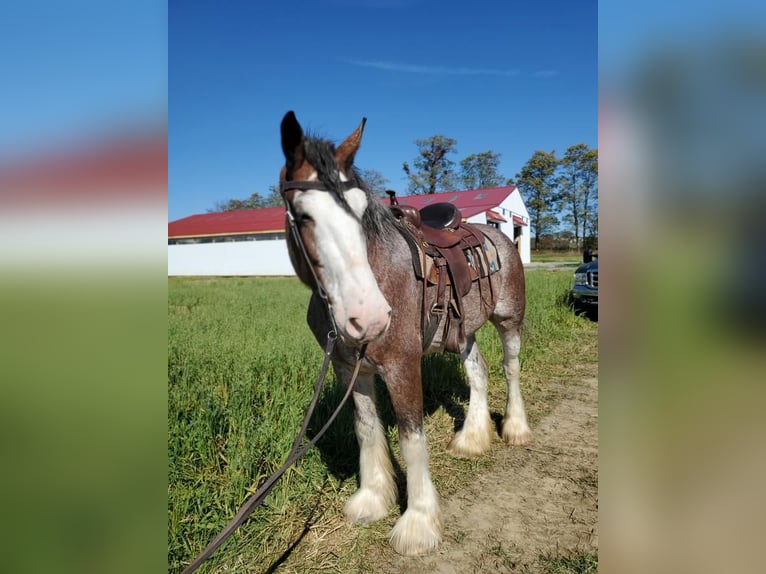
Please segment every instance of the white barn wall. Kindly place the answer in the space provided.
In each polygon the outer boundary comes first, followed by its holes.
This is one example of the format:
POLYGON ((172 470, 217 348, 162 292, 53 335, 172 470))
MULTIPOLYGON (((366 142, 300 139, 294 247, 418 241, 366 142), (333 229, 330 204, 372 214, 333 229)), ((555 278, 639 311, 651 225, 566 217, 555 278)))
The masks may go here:
MULTIPOLYGON (((501 231, 509 237, 513 238, 514 232, 513 227, 512 214, 524 217, 528 224, 521 227, 521 235, 519 239, 519 252, 521 257, 522 263, 527 264, 531 262, 531 241, 528 212, 519 193, 515 190, 498 206, 492 209, 508 220, 507 223, 500 223, 499 226, 501 231)), ((487 223, 487 219, 485 211, 466 219, 469 223, 487 223)))
POLYGON ((521 227, 521 235, 519 239, 519 246, 522 263, 527 264, 531 262, 531 235, 529 221, 529 214, 518 189, 512 193, 500 204, 499 209, 500 212, 509 222, 501 225, 501 229, 512 237, 513 235, 513 230, 512 213, 520 216, 525 220, 526 224, 521 227))
POLYGON ((487 224, 488 223, 486 215, 484 212, 480 213, 472 216, 465 219, 466 222, 471 223, 487 224))
POLYGON ((243 276, 296 275, 290 262, 285 240, 274 240, 168 245, 168 276, 243 276))

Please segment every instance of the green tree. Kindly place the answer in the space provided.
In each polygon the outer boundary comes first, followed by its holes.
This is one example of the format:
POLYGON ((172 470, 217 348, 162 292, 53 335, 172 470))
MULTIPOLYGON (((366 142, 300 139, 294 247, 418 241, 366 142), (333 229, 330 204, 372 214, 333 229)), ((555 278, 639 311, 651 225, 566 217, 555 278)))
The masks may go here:
POLYGON ((270 207, 274 207, 283 205, 283 201, 277 185, 269 185, 269 194, 265 196, 257 192, 253 193, 246 199, 231 199, 217 202, 213 208, 208 210, 208 212, 219 212, 270 207))
POLYGON ((498 173, 500 158, 500 154, 490 151, 486 151, 476 154, 470 155, 460 161, 460 181, 462 186, 466 189, 476 189, 501 186, 504 178, 498 173))
POLYGON ((273 184, 269 186, 269 194, 264 197, 263 202, 264 203, 263 207, 276 207, 284 205, 284 201, 280 192, 278 185, 273 184))
POLYGON ((370 192, 374 195, 386 197, 385 191, 386 191, 389 181, 379 171, 372 169, 360 169, 359 174, 370 192))
POLYGON ((537 150, 515 177, 515 185, 519 188, 530 216, 530 224, 533 229, 535 238, 534 249, 538 247, 540 236, 553 233, 560 222, 557 216, 559 200, 557 190, 556 171, 559 163, 554 151, 548 152, 537 150))
POLYGON ((584 228, 583 237, 584 241, 598 236, 598 149, 592 149, 594 156, 588 164, 586 175, 583 180, 583 189, 587 190, 583 195, 583 214, 584 228))
POLYGON ((426 139, 417 139, 415 143, 419 149, 418 157, 413 161, 414 171, 407 162, 403 162, 403 169, 409 179, 408 189, 410 193, 421 194, 431 194, 441 191, 454 189, 455 171, 454 167, 455 163, 446 156, 456 153, 456 140, 440 135, 436 135, 426 139))
POLYGON ((590 148, 582 142, 569 147, 560 162, 562 174, 559 179, 564 220, 571 225, 578 250, 581 246, 587 234, 594 235, 594 230, 597 226, 597 211, 596 207, 598 174, 598 150, 590 148))
POLYGON ((245 199, 230 199, 223 201, 216 202, 213 208, 209 209, 208 212, 221 212, 257 208, 264 207, 263 202, 263 198, 259 193, 255 192, 245 199))

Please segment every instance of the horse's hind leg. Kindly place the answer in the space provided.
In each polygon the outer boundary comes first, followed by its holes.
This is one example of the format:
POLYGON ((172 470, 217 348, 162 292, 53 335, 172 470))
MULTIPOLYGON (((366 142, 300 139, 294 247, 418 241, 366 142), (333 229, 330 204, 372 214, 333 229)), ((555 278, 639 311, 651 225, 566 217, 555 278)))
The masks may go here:
POLYGON ((503 363, 508 389, 506 408, 502 424, 502 438, 511 445, 523 445, 529 442, 532 434, 528 424, 520 387, 520 368, 519 355, 521 344, 520 327, 509 319, 494 323, 502 340, 504 355, 503 363))
MULTIPOLYGON (((353 393, 355 412, 354 427, 360 450, 359 472, 360 484, 358 491, 345 503, 344 514, 351 523, 364 524, 378 520, 386 516, 389 510, 395 503, 397 494, 393 470, 385 434, 377 409, 375 398, 374 375, 358 376, 353 393)), ((349 373, 336 369, 344 383, 348 384, 349 373)))
POLYGON ((467 338, 466 348, 461 357, 470 386, 470 398, 467 415, 463 427, 454 437, 448 446, 448 450, 454 455, 470 457, 479 455, 489 449, 494 432, 492 426, 487 399, 488 375, 488 370, 486 362, 480 351, 473 335, 467 338))

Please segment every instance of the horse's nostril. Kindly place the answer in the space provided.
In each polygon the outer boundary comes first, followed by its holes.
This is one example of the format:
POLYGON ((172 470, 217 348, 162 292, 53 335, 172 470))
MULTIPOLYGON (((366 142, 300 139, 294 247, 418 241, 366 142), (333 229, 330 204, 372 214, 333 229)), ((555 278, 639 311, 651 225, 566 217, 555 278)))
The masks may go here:
POLYGON ((349 320, 349 324, 358 332, 356 333, 361 333, 363 329, 361 323, 360 323, 358 318, 352 316, 349 320))

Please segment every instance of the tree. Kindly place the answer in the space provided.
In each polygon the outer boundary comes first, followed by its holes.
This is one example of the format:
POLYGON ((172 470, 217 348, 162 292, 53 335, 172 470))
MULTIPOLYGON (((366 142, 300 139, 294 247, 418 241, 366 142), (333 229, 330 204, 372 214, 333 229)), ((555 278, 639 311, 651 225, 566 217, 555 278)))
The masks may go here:
POLYGON ((521 192, 530 215, 530 222, 535 234, 535 249, 537 249, 540 236, 552 233, 558 225, 559 221, 556 215, 559 201, 556 185, 556 171, 559 163, 554 151, 548 152, 537 150, 515 177, 516 185, 521 192))
POLYGON ((586 158, 583 181, 583 239, 594 238, 598 236, 598 149, 592 149, 590 152, 590 157, 586 158))
POLYGON ((407 162, 403 162, 403 168, 409 179, 408 189, 410 193, 421 194, 431 194, 444 190, 454 189, 454 181, 455 175, 454 162, 447 157, 448 154, 456 153, 456 140, 440 135, 436 135, 426 139, 417 139, 415 142, 419 149, 418 157, 412 162, 416 172, 412 170, 407 162))
POLYGON ((213 208, 208 210, 208 212, 219 212, 258 208, 282 206, 283 202, 278 185, 269 185, 269 195, 264 196, 257 192, 253 193, 246 199, 230 199, 223 201, 217 202, 213 208))
POLYGON ((460 161, 461 170, 460 179, 462 186, 466 189, 477 189, 491 187, 502 186, 503 178, 498 172, 500 158, 500 154, 490 151, 486 151, 476 154, 470 155, 460 161))
POLYGON ((360 169, 359 174, 366 185, 368 190, 374 195, 385 197, 385 193, 389 180, 384 177, 379 171, 372 169, 360 169))
POLYGON ((559 180, 564 216, 564 220, 572 226, 577 249, 579 250, 587 234, 593 235, 593 230, 597 225, 597 214, 594 221, 594 213, 598 213, 594 208, 597 191, 598 169, 598 150, 589 148, 585 143, 579 143, 569 147, 560 162, 562 174, 559 180))
POLYGON ((207 211, 209 212, 220 212, 237 210, 258 208, 263 207, 263 199, 261 195, 255 192, 246 199, 230 199, 223 201, 216 202, 215 206, 207 211))
POLYGON ((264 203, 263 207, 278 207, 284 205, 284 201, 280 192, 278 185, 273 184, 269 186, 269 194, 264 197, 264 203))

